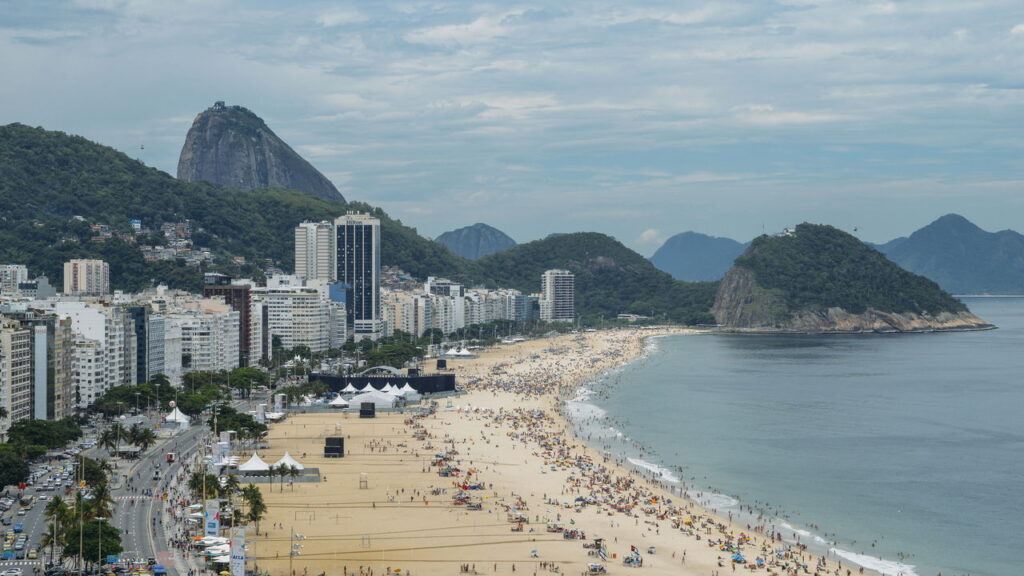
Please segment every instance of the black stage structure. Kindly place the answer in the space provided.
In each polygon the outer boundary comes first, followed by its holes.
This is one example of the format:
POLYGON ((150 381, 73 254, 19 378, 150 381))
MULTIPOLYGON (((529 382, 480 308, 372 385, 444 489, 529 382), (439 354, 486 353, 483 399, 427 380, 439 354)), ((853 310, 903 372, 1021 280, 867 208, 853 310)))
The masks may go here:
POLYGON ((389 383, 393 386, 402 387, 407 383, 420 394, 432 394, 456 391, 455 374, 439 374, 404 376, 398 376, 394 374, 380 375, 350 376, 340 376, 316 373, 312 373, 308 376, 310 381, 320 381, 327 385, 331 392, 337 393, 350 384, 354 387, 361 390, 367 385, 379 390, 383 388, 389 383))

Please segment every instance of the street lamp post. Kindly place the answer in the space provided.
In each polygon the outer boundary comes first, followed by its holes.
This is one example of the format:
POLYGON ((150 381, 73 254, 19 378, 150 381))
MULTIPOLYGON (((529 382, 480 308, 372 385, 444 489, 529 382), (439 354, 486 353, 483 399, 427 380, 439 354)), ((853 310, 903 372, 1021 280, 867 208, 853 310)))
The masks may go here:
POLYGON ((97 567, 102 566, 102 528, 103 522, 106 518, 98 515, 95 519, 98 521, 97 528, 98 533, 97 537, 98 547, 98 554, 97 567))

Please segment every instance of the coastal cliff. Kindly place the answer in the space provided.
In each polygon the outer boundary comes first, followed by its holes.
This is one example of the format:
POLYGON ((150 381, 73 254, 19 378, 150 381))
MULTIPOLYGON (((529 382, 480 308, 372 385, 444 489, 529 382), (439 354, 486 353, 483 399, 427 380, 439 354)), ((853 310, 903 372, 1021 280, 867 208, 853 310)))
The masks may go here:
POLYGON ((852 236, 831 227, 804 224, 777 237, 762 236, 754 241, 720 283, 712 311, 718 324, 727 331, 747 332, 840 333, 893 333, 992 329, 996 327, 970 313, 965 305, 940 289, 934 282, 901 269, 878 252, 852 236))
POLYGON ((178 179, 191 182, 206 181, 226 187, 241 189, 282 188, 300 191, 322 199, 344 201, 342 195, 330 181, 282 140, 255 114, 242 106, 227 106, 218 101, 214 106, 199 114, 195 119, 188 133, 180 155, 177 171, 178 179))

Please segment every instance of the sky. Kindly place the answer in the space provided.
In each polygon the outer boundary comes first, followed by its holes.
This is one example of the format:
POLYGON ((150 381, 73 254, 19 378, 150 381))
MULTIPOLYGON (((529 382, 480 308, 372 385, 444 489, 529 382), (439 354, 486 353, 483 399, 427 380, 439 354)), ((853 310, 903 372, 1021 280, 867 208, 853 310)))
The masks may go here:
POLYGON ((1024 229, 1024 4, 1019 0, 664 2, 654 0, 497 2, 270 2, 251 0, 0 0, 0 124, 15 122, 78 134, 124 152, 171 174, 194 116, 219 100, 251 109, 350 198, 375 204, 428 237, 479 221, 491 224, 523 243, 556 232, 599 231, 648 256, 669 236, 688 230, 745 241, 804 221, 831 224, 875 243, 903 236, 947 213, 960 213, 987 230, 1024 229))

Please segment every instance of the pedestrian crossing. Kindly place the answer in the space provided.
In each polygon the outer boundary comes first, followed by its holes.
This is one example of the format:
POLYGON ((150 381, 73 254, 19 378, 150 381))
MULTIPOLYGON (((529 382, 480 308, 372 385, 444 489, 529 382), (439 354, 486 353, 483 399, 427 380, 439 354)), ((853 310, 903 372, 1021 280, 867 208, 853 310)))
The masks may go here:
POLYGON ((10 560, 6 561, 0 561, 0 568, 6 567, 19 566, 36 566, 40 564, 40 560, 10 560))

